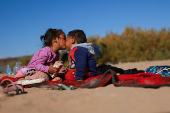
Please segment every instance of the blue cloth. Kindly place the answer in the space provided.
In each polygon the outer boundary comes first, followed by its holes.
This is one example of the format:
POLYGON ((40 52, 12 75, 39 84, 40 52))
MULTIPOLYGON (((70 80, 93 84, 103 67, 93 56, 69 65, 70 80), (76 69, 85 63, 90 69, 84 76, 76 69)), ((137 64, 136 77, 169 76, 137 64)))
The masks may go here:
POLYGON ((100 57, 100 49, 98 45, 96 45, 95 47, 94 45, 94 50, 97 56, 97 59, 101 58, 100 57))

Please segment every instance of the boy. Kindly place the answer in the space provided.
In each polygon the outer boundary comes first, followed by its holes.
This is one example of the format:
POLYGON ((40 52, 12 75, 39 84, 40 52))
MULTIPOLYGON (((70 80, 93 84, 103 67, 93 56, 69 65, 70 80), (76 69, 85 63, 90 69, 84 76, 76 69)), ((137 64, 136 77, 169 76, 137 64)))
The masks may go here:
POLYGON ((65 75, 66 79, 66 80, 71 81, 81 81, 85 79, 90 77, 91 76, 95 76, 99 75, 97 73, 96 62, 94 56, 94 50, 91 43, 86 43, 87 40, 86 37, 85 33, 81 30, 73 30, 68 33, 66 41, 66 49, 71 52, 69 52, 68 60, 69 62, 69 67, 70 71, 65 75))

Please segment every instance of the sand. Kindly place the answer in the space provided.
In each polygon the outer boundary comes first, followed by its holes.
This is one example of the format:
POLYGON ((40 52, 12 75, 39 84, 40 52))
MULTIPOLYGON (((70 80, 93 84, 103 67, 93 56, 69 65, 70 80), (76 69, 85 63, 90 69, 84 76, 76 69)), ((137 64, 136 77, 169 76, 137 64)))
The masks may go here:
MULTIPOLYGON (((111 84, 107 86, 91 89, 77 89, 72 91, 62 90, 63 91, 57 90, 49 90, 42 88, 27 88, 24 90, 28 93, 7 97, 1 94, 0 97, 0 113, 55 113, 111 113, 166 113, 170 112, 169 102, 170 100, 170 87, 162 87, 157 89, 147 88, 122 87, 116 87, 111 84)), ((155 65, 170 65, 170 60, 165 60, 161 61, 148 61, 144 62, 126 63, 120 63, 113 66, 125 69, 137 68, 139 70, 144 70, 150 66, 155 65)), ((5 75, 1 75, 1 77, 5 75)))

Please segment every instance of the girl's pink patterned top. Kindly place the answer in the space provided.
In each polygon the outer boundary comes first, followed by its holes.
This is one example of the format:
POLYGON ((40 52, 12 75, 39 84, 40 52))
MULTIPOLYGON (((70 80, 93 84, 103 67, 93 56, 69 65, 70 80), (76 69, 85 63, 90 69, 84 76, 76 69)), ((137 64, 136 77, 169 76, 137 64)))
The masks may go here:
POLYGON ((50 63, 54 64, 54 62, 59 60, 59 52, 56 54, 52 51, 50 47, 45 47, 41 49, 37 51, 37 52, 32 58, 28 65, 25 67, 31 68, 35 68, 36 70, 48 73, 49 71, 48 72, 50 64, 50 63))

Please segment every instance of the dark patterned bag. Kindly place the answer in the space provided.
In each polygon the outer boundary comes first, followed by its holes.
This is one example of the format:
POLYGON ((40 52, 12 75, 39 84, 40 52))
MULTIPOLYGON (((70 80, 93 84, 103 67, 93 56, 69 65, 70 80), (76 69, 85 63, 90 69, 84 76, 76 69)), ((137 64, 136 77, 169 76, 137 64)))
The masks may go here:
POLYGON ((161 76, 166 77, 170 77, 170 66, 151 66, 144 71, 148 73, 161 74, 161 76))

